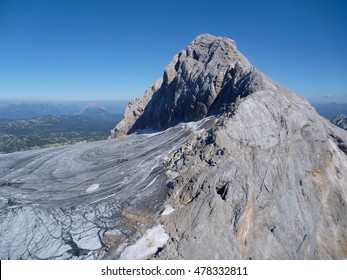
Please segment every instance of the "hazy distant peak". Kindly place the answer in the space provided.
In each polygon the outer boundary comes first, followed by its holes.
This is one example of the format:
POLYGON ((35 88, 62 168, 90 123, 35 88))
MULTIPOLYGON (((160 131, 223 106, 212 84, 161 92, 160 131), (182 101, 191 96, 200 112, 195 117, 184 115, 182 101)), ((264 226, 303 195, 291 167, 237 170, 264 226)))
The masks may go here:
POLYGON ((107 110, 106 108, 99 103, 89 103, 85 105, 84 104, 83 109, 98 108, 102 109, 107 110))

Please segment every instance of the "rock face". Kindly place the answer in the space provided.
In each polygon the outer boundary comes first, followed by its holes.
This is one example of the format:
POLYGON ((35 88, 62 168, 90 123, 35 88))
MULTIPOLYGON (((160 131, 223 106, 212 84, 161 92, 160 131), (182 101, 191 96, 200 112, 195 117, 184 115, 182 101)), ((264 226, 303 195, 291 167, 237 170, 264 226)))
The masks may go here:
POLYGON ((111 133, 113 137, 121 136, 139 130, 149 128, 159 130, 165 129, 181 122, 197 121, 207 116, 225 111, 237 98, 244 97, 256 91, 276 89, 277 85, 267 77, 255 69, 243 55, 237 50, 235 42, 230 39, 204 34, 196 38, 186 49, 177 54, 166 68, 162 79, 158 80, 143 96, 130 103, 122 120, 111 133))
POLYGON ((215 115, 216 125, 210 129, 197 134, 167 160, 166 173, 171 191, 167 203, 176 210, 160 219, 171 237, 158 258, 169 259, 337 259, 347 258, 347 134, 332 125, 318 114, 304 99, 292 93, 257 70, 238 52, 232 40, 203 34, 192 42, 185 51, 181 51, 166 68, 160 88, 151 91, 151 101, 144 100, 147 106, 141 108, 141 114, 133 114, 130 120, 126 115, 123 121, 127 123, 127 127, 117 126, 114 131, 124 134, 147 128, 161 130, 183 121, 195 121, 209 115, 215 115))
POLYGON ((129 131, 132 127, 136 120, 142 115, 145 108, 151 99, 153 95, 160 87, 162 83, 162 79, 158 79, 155 84, 148 89, 143 96, 132 101, 128 105, 125 111, 123 119, 120 121, 115 129, 111 131, 111 138, 115 138, 125 136, 129 131))
POLYGON ((183 259, 341 259, 347 257, 347 202, 347 166, 346 145, 347 133, 334 127, 318 115, 307 102, 292 93, 282 90, 276 91, 262 91, 254 93, 243 100, 232 115, 224 114, 220 117, 215 127, 185 144, 168 162, 168 174, 172 176, 169 183, 173 188, 168 203, 175 208, 174 212, 162 221, 170 235, 169 241, 162 253, 162 258, 183 259))
POLYGON ((347 130, 347 116, 343 115, 344 114, 340 114, 338 115, 331 120, 331 122, 337 126, 346 130, 347 130))
POLYGON ((0 173, 2 177, 0 184, 0 258, 74 258, 78 259, 121 258, 194 259, 347 259, 347 132, 335 126, 321 116, 302 98, 292 93, 257 70, 237 51, 233 41, 205 34, 197 38, 186 50, 179 53, 165 70, 164 76, 141 97, 130 103, 121 122, 112 132, 113 139, 89 144, 5 155, 0 155, 0 173), (147 128, 165 131, 149 134, 136 134, 120 137, 147 128))

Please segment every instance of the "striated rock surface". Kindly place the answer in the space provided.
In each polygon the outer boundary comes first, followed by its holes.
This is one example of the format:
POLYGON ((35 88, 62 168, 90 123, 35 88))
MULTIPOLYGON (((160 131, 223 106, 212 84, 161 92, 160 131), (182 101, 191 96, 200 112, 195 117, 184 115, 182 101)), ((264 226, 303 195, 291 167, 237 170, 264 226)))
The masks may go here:
POLYGON ((170 236, 169 241, 160 258, 179 259, 343 259, 347 257, 347 155, 346 145, 347 133, 335 127, 319 116, 305 100, 283 89, 276 91, 262 91, 254 93, 243 100, 233 114, 225 113, 219 119, 216 126, 185 144, 167 163, 167 173, 170 177, 169 184, 173 189, 167 202, 176 209, 170 216, 161 218, 170 236))
POLYGON ((347 130, 347 116, 343 115, 344 114, 340 114, 336 116, 332 119, 331 120, 332 123, 341 128, 347 130))

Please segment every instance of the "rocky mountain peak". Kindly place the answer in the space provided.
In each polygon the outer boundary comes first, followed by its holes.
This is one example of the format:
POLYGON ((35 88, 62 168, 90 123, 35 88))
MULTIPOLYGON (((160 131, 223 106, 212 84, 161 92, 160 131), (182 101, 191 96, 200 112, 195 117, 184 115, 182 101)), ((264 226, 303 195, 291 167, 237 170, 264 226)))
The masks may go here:
POLYGON ((146 128, 163 130, 180 123, 201 120, 206 121, 213 120, 209 127, 198 128, 198 122, 190 125, 197 128, 192 137, 175 152, 170 155, 164 165, 167 182, 171 192, 166 202, 177 210, 161 221, 171 237, 159 257, 165 259, 204 259, 208 258, 247 259, 341 259, 347 256, 346 246, 347 208, 346 204, 347 168, 347 133, 334 126, 318 114, 306 100, 286 89, 253 67, 237 49, 235 43, 228 39, 205 34, 198 37, 184 50, 178 53, 166 68, 162 79, 141 97, 129 105, 123 120, 113 131, 113 135, 126 134, 146 128))
POLYGON ((254 68, 250 63, 237 49, 235 42, 231 39, 204 34, 197 37, 188 47, 177 54, 165 69, 162 79, 158 80, 143 96, 131 102, 126 110, 124 118, 112 132, 112 136, 116 137, 147 128, 162 130, 182 122, 196 121, 210 115, 221 113, 226 110, 239 97, 241 98, 260 90, 275 90, 279 85, 254 68))
MULTIPOLYGON (((168 85, 173 81, 174 77, 185 75, 185 72, 189 72, 190 76, 195 77, 201 75, 202 78, 209 78, 208 82, 213 82, 210 80, 218 80, 214 83, 222 83, 225 75, 228 70, 230 70, 236 66, 239 70, 248 71, 251 67, 251 65, 245 57, 237 50, 236 43, 229 38, 219 37, 207 34, 204 34, 197 37, 186 49, 177 54, 164 71, 164 82, 168 85)), ((186 82, 192 77, 186 76, 186 82)), ((216 89, 218 93, 219 88, 216 89)))
POLYGON ((335 126, 319 115, 306 100, 284 88, 257 70, 237 51, 235 43, 231 40, 210 35, 201 35, 175 57, 164 71, 164 75, 140 97, 129 103, 123 119, 113 131, 114 138, 144 128, 167 129, 159 133, 131 135, 122 139, 113 139, 81 145, 61 147, 0 156, 0 259, 20 259, 28 258, 45 259, 138 259, 145 258, 168 259, 347 259, 347 132, 335 126))

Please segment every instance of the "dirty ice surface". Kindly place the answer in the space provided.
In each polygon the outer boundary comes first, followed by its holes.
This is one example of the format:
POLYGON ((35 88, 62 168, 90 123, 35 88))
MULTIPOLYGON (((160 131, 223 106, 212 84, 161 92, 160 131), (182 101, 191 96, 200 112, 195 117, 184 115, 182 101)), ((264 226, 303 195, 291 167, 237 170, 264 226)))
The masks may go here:
MULTIPOLYGON (((120 255, 106 255, 119 251, 114 244, 130 244, 133 237, 153 226, 153 223, 144 224, 144 228, 138 229, 131 227, 134 218, 146 220, 149 215, 154 221, 162 209, 168 191, 164 169, 164 163, 170 154, 178 149, 196 133, 194 124, 179 124, 160 133, 131 135, 120 139, 112 139, 88 143, 0 155, 0 259, 87 259, 116 258, 120 255), (123 234, 111 236, 107 234, 116 230, 123 234)), ((148 232, 164 239, 160 227, 148 232)), ((200 122, 202 127, 213 126, 213 120, 207 119, 205 124, 200 122)), ((128 250, 123 256, 136 256, 128 250)))

